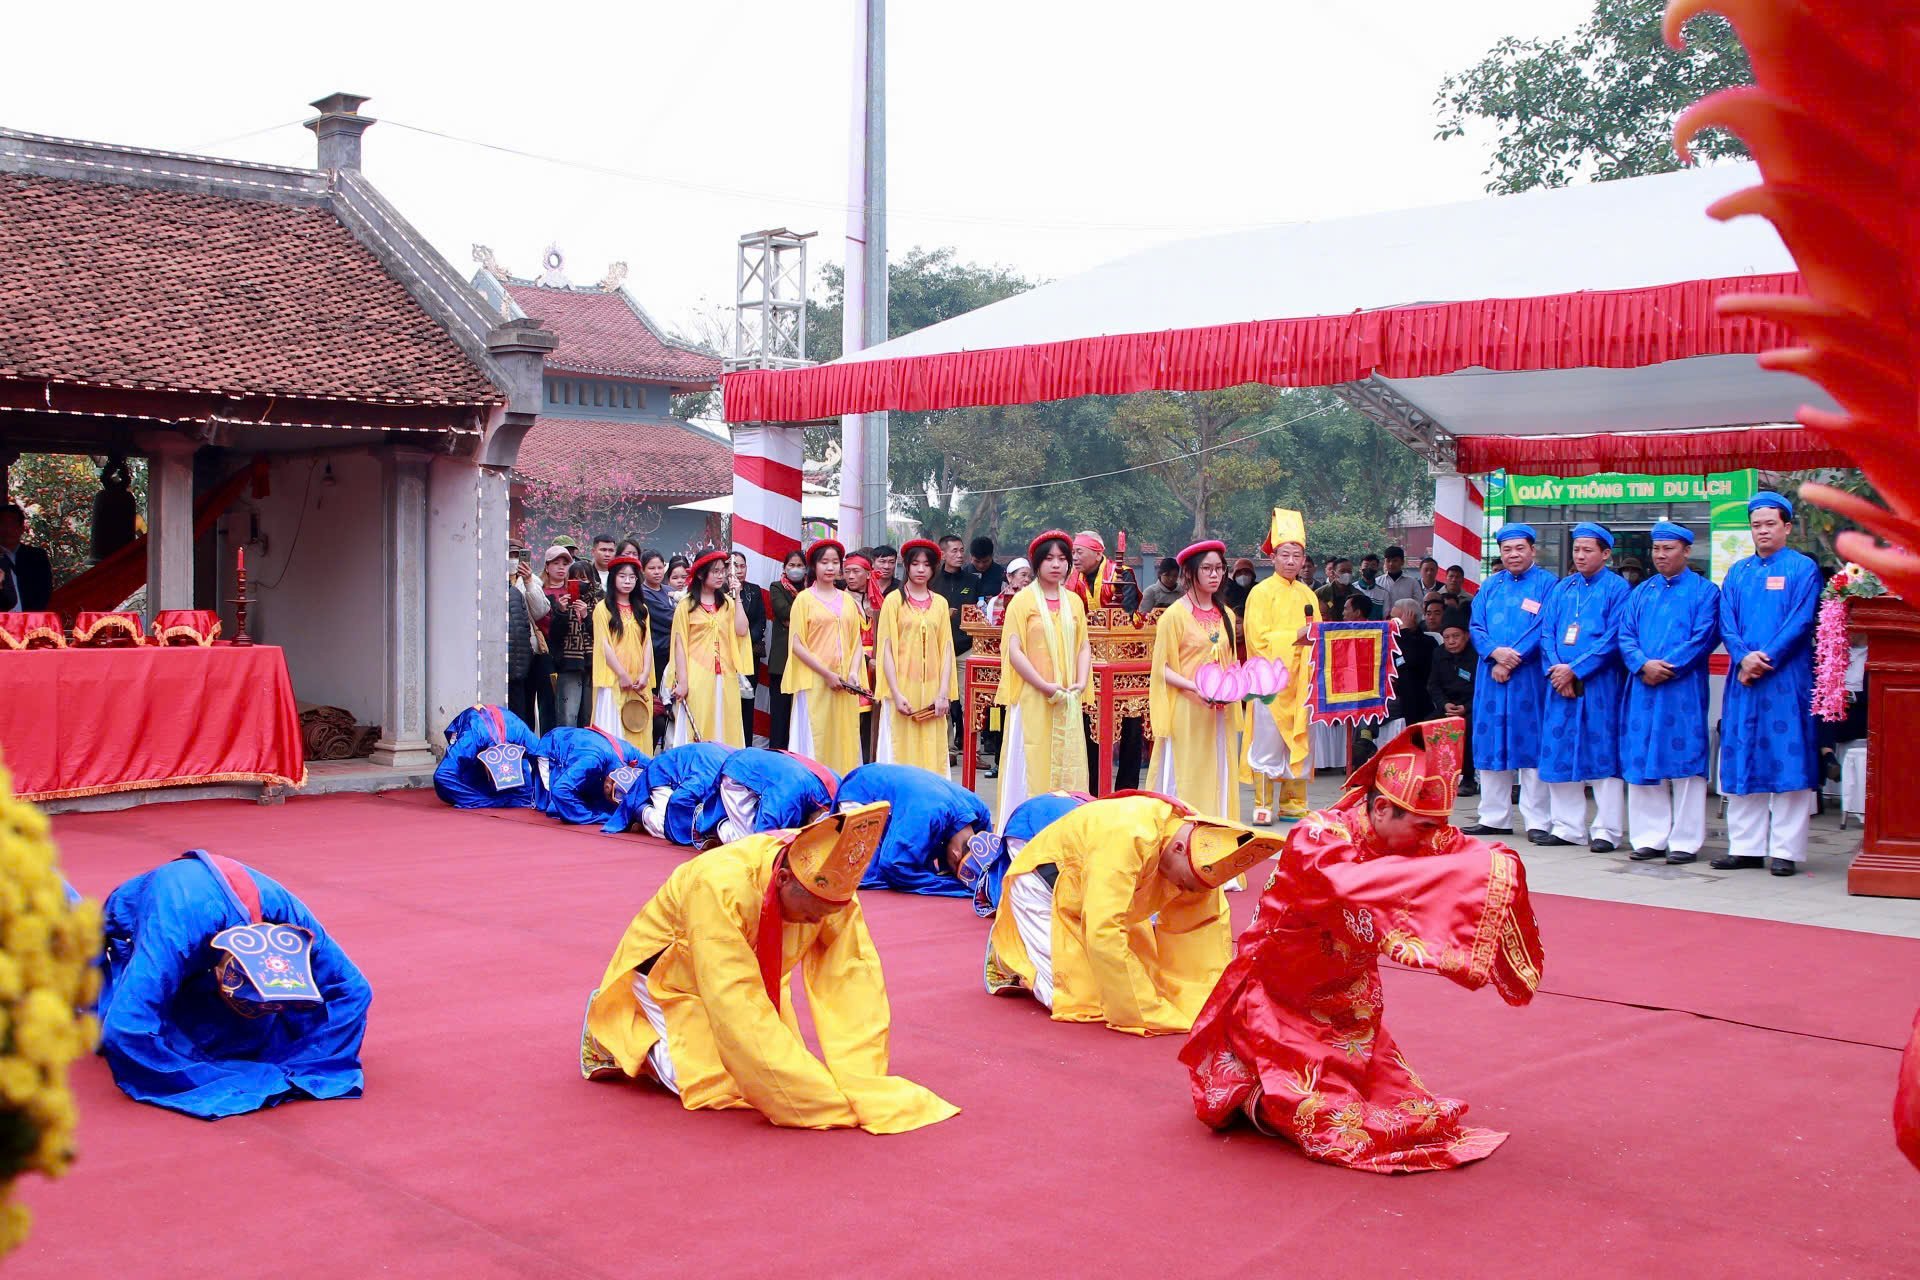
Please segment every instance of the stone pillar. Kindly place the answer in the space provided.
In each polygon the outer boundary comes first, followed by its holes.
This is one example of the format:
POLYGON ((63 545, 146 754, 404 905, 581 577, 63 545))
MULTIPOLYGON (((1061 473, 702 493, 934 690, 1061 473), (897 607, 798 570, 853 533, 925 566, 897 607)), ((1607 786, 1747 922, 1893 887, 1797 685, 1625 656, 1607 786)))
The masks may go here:
POLYGON ((1457 563, 1463 568, 1469 592, 1475 591, 1480 580, 1485 536, 1484 493, 1472 477, 1452 472, 1435 471, 1435 483, 1433 555, 1443 571, 1457 563))
POLYGON ((432 767, 436 759, 426 738, 427 473, 433 454, 420 450, 394 449, 383 454, 382 563, 374 577, 384 592, 385 665, 382 682, 382 731, 370 757, 376 764, 411 768, 432 767))
POLYGON ((199 444, 184 435, 157 433, 138 440, 148 460, 147 519, 147 592, 149 620, 162 609, 194 608, 193 459, 199 444))

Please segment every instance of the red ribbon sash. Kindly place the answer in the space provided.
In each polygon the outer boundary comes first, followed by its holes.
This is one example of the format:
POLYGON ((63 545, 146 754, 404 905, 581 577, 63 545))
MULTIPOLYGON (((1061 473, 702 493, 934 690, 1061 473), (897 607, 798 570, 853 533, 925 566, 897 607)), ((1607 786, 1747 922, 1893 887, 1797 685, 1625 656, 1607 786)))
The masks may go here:
POLYGON ((777 1012, 781 1006, 781 988, 783 949, 783 922, 779 908, 777 870, 784 864, 784 852, 776 859, 760 909, 755 944, 756 957, 767 995, 777 1012))
POLYGON ((221 855, 203 851, 202 855, 208 864, 221 874, 230 888, 249 912, 251 923, 259 924, 264 921, 258 884, 244 866, 236 861, 221 855))
POLYGON ((496 743, 505 744, 506 738, 503 714, 497 705, 484 705, 481 709, 486 712, 494 730, 496 743))

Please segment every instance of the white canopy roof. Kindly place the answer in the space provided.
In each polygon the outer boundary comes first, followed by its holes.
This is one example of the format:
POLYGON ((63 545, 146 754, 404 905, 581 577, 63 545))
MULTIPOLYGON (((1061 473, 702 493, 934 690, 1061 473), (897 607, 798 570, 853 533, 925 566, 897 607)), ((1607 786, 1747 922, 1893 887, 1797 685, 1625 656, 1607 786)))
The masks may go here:
POLYGON ((1664 431, 1787 422, 1801 403, 1832 404, 1811 381, 1758 368, 1753 353, 1787 340, 1778 329, 1714 315, 1712 297, 1744 288, 1798 288, 1795 264, 1772 227, 1757 217, 1718 223, 1705 213, 1709 203, 1760 181, 1754 164, 1732 163, 1640 178, 1347 218, 1274 226, 1159 245, 812 369, 734 374, 727 381, 728 418, 739 421, 791 421, 878 409, 920 409, 1260 380, 1290 385, 1328 385, 1431 457, 1452 454, 1452 438, 1664 431), (1233 375, 1209 382, 1210 361, 1233 375), (1249 359, 1250 341, 1273 349, 1249 359), (1401 366, 1435 372, 1404 376, 1401 366))

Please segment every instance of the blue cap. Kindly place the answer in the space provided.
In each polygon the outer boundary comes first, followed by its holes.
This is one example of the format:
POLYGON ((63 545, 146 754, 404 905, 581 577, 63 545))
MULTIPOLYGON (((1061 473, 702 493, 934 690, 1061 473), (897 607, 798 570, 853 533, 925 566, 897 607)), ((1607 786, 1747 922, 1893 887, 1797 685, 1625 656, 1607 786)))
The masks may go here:
POLYGON ((1691 545, 1695 540, 1694 534, 1683 526, 1664 519, 1653 524, 1649 539, 1654 542, 1665 541, 1676 541, 1691 545))
POLYGON ((1524 539, 1530 543, 1537 543, 1538 539, 1537 532, 1532 526, 1524 523, 1510 523, 1503 526, 1497 533, 1495 539, 1497 544, 1513 539, 1524 539))
POLYGON ((1780 510, 1787 521, 1793 520, 1793 506, 1783 495, 1773 491, 1762 491, 1755 494, 1748 502, 1749 513, 1763 507, 1770 507, 1780 510))
POLYGON ((1585 538, 1595 539, 1611 551, 1614 545, 1614 538, 1610 531, 1603 526, 1592 522, 1580 522, 1573 526, 1571 533, 1574 539, 1585 538))

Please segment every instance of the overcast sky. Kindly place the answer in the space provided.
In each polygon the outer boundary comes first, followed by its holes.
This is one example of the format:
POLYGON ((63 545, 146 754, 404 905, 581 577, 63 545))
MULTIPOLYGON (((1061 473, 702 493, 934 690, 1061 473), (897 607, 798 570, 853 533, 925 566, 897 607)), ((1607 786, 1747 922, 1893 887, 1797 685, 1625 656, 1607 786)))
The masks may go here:
MULTIPOLYGON (((296 165, 315 162, 305 103, 337 89, 366 95, 378 125, 366 135, 364 172, 465 275, 479 242, 519 275, 534 274, 544 247, 557 242, 575 283, 595 282, 611 260, 629 263, 628 287, 662 320, 686 330, 698 312, 732 304, 735 240, 742 231, 777 225, 820 232, 818 257, 840 259, 848 176, 852 0, 715 0, 527 5, 181 3, 113 12, 82 5, 20 5, 8 17, 9 70, 0 80, 0 125, 26 131, 296 165), (637 175, 639 180, 531 160, 401 129, 399 123, 637 175)), ((1434 91, 1443 75, 1470 65, 1501 36, 1561 35, 1584 19, 1591 0, 1180 0, 893 0, 889 7, 890 245, 953 245, 963 259, 1004 264, 1032 277, 1059 277, 1154 242, 1221 229, 1437 203, 1482 193, 1485 139, 1434 142, 1434 91)))

